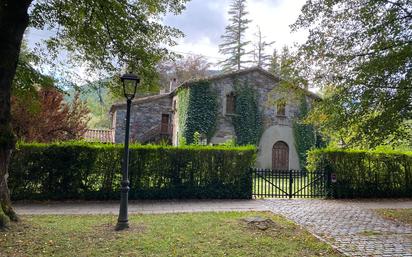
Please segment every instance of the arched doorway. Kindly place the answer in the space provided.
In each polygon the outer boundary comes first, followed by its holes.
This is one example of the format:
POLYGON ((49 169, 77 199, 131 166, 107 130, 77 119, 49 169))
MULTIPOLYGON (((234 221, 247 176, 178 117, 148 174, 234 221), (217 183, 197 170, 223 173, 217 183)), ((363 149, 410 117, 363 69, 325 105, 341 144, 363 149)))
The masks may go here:
POLYGON ((289 149, 288 145, 284 142, 282 141, 278 141, 273 145, 272 154, 272 169, 275 170, 288 170, 289 168, 289 149))

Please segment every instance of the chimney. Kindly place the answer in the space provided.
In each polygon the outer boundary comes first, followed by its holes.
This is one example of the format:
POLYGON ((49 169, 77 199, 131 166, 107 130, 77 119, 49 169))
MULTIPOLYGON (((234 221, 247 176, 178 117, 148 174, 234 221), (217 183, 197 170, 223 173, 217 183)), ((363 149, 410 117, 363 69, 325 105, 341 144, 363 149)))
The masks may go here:
POLYGON ((170 80, 170 92, 172 92, 175 88, 176 90, 177 84, 177 80, 178 79, 174 78, 170 80))

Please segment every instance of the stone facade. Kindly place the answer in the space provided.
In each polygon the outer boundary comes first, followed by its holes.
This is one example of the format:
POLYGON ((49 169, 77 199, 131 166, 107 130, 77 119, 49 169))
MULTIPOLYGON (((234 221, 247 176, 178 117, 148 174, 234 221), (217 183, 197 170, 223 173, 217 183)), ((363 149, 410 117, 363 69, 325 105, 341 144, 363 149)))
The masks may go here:
MULTIPOLYGON (((218 106, 217 129, 209 144, 220 144, 237 137, 232 122, 231 114, 227 113, 226 107, 227 95, 234 91, 234 85, 249 85, 258 93, 258 107, 263 117, 263 133, 259 144, 259 148, 256 166, 260 168, 272 168, 272 148, 276 142, 281 141, 287 144, 289 151, 288 157, 289 161, 289 169, 299 169, 299 162, 294 140, 292 126, 292 120, 297 114, 299 103, 299 98, 296 90, 283 91, 279 89, 279 79, 267 72, 259 68, 253 68, 245 70, 206 78, 211 84, 212 89, 216 91, 218 96, 218 106), (282 99, 286 101, 285 110, 285 115, 278 115, 276 104, 277 99, 282 99)), ((161 124, 162 114, 169 114, 171 130, 171 141, 173 145, 178 146, 179 131, 177 110, 179 105, 179 100, 176 93, 179 88, 167 94, 139 99, 135 101, 132 109, 131 128, 131 136, 135 141, 142 142, 146 140, 148 131, 152 131, 161 124)), ((125 105, 114 105, 112 109, 115 132, 115 142, 123 142, 124 138, 124 133, 125 105)), ((305 90, 299 89, 304 92, 310 105, 313 99, 318 98, 317 96, 305 90)), ((185 82, 179 87, 189 87, 198 80, 185 82)))
MULTIPOLYGON (((159 134, 161 129, 162 115, 169 115, 170 122, 173 118, 171 100, 170 94, 159 95, 137 99, 133 101, 131 110, 130 133, 130 138, 132 142, 136 142, 145 143, 151 140, 159 134)), ((126 104, 117 104, 112 106, 111 110, 113 117, 113 128, 115 128, 115 143, 124 143, 125 132, 126 104)), ((168 131, 171 132, 171 126, 168 131)))

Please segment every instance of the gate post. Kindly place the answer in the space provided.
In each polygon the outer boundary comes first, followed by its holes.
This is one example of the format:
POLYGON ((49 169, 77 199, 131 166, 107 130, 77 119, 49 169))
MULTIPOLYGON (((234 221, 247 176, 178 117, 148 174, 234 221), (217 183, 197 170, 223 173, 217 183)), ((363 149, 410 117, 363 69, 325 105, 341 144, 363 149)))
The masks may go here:
POLYGON ((324 163, 322 163, 322 169, 327 179, 326 193, 326 197, 329 198, 333 198, 333 190, 331 180, 331 169, 327 166, 329 165, 324 165, 324 163))
POLYGON ((292 174, 292 170, 289 170, 289 199, 293 198, 292 197, 292 193, 293 195, 292 190, 293 179, 292 174))

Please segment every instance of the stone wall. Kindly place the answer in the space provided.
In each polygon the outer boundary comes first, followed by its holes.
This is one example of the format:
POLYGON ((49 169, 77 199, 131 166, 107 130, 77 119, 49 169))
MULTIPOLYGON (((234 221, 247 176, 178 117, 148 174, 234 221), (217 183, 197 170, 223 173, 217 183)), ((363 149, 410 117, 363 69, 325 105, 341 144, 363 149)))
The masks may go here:
POLYGON ((276 142, 281 141, 287 144, 289 149, 289 169, 299 170, 299 159, 297 151, 296 151, 292 127, 288 126, 280 125, 274 125, 266 129, 265 129, 260 140, 258 154, 256 163, 256 167, 261 168, 268 169, 272 169, 272 152, 273 146, 276 142))
MULTIPOLYGON (((144 99, 138 99, 133 102, 131 110, 130 135, 131 142, 141 142, 145 140, 145 136, 148 132, 157 128, 160 129, 162 114, 169 114, 171 120, 173 119, 172 112, 172 101, 170 95, 166 94, 152 97, 148 97, 144 99)), ((125 129, 126 107, 125 105, 119 105, 114 107, 115 135, 115 143, 124 143, 125 129)))
POLYGON ((263 129, 265 130, 273 125, 291 126, 293 122, 291 122, 297 111, 299 102, 291 96, 290 92, 287 94, 277 94, 276 88, 278 87, 278 82, 271 78, 257 71, 212 81, 211 85, 218 93, 218 104, 219 108, 218 119, 218 127, 215 135, 212 139, 212 143, 219 143, 228 139, 232 138, 235 134, 230 114, 226 114, 226 95, 234 91, 234 85, 248 85, 253 87, 257 91, 259 99, 258 100, 259 108, 263 115, 263 129), (286 112, 286 116, 277 116, 275 101, 279 98, 287 98, 286 112))
MULTIPOLYGON (((290 92, 282 92, 276 89, 279 87, 278 81, 258 71, 254 71, 246 73, 233 75, 211 80, 211 87, 217 92, 218 98, 218 106, 217 129, 211 140, 210 144, 220 144, 236 137, 231 115, 226 113, 226 96, 234 91, 234 85, 248 85, 253 87, 257 91, 259 99, 258 98, 259 109, 263 115, 263 134, 259 146, 258 158, 256 166, 260 168, 271 168, 272 164, 272 148, 275 143, 280 140, 285 142, 289 147, 289 167, 295 169, 299 169, 299 163, 294 144, 292 125, 292 121, 298 110, 299 101, 295 94, 290 92), (278 116, 276 110, 276 100, 281 98, 286 99, 286 116, 278 116)), ((176 127, 173 143, 177 145, 178 124, 175 117, 174 123, 176 127)), ((176 95, 174 99, 178 102, 176 95)))
MULTIPOLYGON (((272 149, 274 144, 278 141, 283 141, 289 146, 289 169, 299 169, 299 162, 297 153, 295 147, 292 125, 292 121, 298 111, 298 107, 300 103, 298 94, 293 89, 287 90, 281 90, 278 80, 262 71, 256 70, 218 77, 210 79, 211 87, 217 92, 218 98, 218 107, 217 128, 215 134, 209 143, 216 144, 224 143, 228 140, 236 137, 231 115, 226 113, 226 96, 234 91, 234 85, 248 85, 253 87, 258 93, 258 104, 259 109, 263 115, 263 133, 259 145, 256 167, 263 168, 272 168, 272 149), (287 103, 285 116, 278 116, 276 108, 276 100, 285 99, 287 103)), ((176 112, 179 102, 178 96, 173 92, 168 94, 149 97, 135 101, 132 108, 131 127, 131 137, 133 141, 143 142, 146 131, 152 130, 161 124, 162 113, 170 114, 171 122, 173 126, 172 142, 174 146, 178 145, 178 136, 179 132, 178 123, 178 116, 176 112)), ((116 129, 115 136, 115 143, 121 143, 124 141, 125 105, 120 106, 114 106, 114 110, 113 121, 116 129)), ((311 104, 312 98, 308 96, 309 104, 311 104)))

